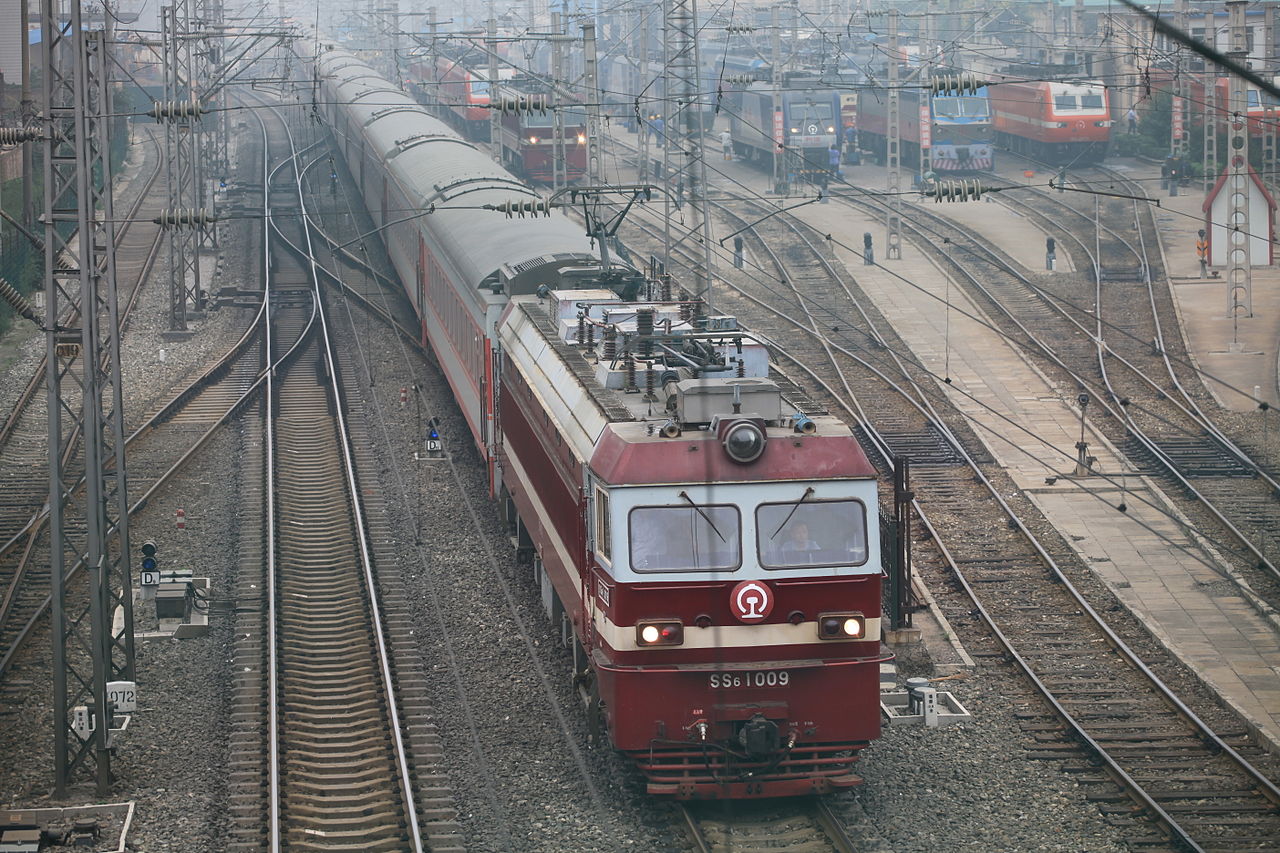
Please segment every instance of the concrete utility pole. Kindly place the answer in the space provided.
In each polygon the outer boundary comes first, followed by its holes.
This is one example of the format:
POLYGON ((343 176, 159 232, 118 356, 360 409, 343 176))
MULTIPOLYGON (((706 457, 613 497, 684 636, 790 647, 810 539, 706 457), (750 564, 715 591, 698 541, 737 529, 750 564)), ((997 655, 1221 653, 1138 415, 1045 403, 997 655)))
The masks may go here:
POLYGON ((502 126, 502 95, 499 84, 499 67, 498 60, 496 19, 494 15, 494 2, 490 0, 486 44, 488 59, 490 118, 490 140, 500 153, 502 126))
POLYGON ((771 8, 771 48, 773 123, 772 131, 774 142, 774 192, 778 195, 786 195, 789 190, 789 183, 787 179, 787 156, 786 137, 782 98, 783 68, 781 45, 781 31, 780 6, 775 3, 771 8))
POLYGON ((558 190, 567 185, 567 153, 564 137, 564 109, 565 103, 563 95, 565 80, 564 57, 564 45, 566 37, 562 30, 561 14, 553 11, 550 15, 551 20, 552 64, 552 84, 553 112, 552 116, 553 128, 552 136, 553 152, 553 190, 558 190))
POLYGON ((1092 74, 1092 54, 1080 51, 1082 47, 1088 43, 1084 40, 1085 32, 1085 11, 1084 0, 1076 0, 1073 12, 1073 44, 1077 46, 1076 48, 1082 73, 1086 75, 1092 74))
POLYGON ((686 188, 688 201, 686 221, 690 235, 702 242, 702 268, 695 271, 695 295, 703 298, 709 310, 712 306, 710 226, 706 205, 706 182, 701 109, 704 96, 700 93, 698 74, 700 66, 698 53, 696 0, 667 0, 667 37, 669 58, 666 67, 668 84, 666 92, 669 105, 674 105, 676 112, 666 124, 669 135, 679 141, 679 157, 674 181, 678 193, 680 187, 686 188))
POLYGON ((47 364, 50 563, 52 595, 55 797, 65 799, 73 782, 91 770, 99 797, 108 794, 113 777, 110 770, 114 708, 109 699, 108 683, 134 679, 134 648, 118 321, 115 282, 115 230, 111 195, 109 62, 106 33, 86 31, 79 2, 70 2, 69 29, 60 0, 41 0, 41 112, 46 124, 43 139, 46 346, 47 364), (73 601, 66 592, 66 573, 81 565, 88 574, 88 602, 73 601), (80 471, 65 460, 83 458, 84 490, 79 485, 80 471), (118 633, 112 626, 117 610, 123 618, 118 633))
MULTIPOLYGON (((1247 92, 1243 78, 1233 75, 1229 79, 1228 177, 1225 188, 1228 193, 1227 249, 1228 317, 1236 322, 1241 316, 1252 317, 1251 277, 1251 235, 1249 209, 1251 191, 1250 182, 1247 107, 1247 92)), ((1228 56, 1243 65, 1247 60, 1247 30, 1245 22, 1246 0, 1226 0, 1229 31, 1228 56)))
POLYGON ((636 74, 630 90, 636 94, 638 101, 633 107, 638 122, 637 131, 639 151, 638 182, 643 184, 650 180, 651 164, 649 153, 649 121, 650 109, 647 105, 648 101, 640 98, 640 93, 644 90, 649 73, 649 50, 651 34, 649 10, 642 6, 636 6, 638 20, 633 29, 636 39, 633 49, 633 60, 636 64, 636 74))
MULTIPOLYGON (((1174 48, 1174 83, 1171 102, 1171 125, 1170 152, 1172 157, 1183 160, 1188 152, 1188 143, 1185 127, 1189 69, 1184 68, 1184 49, 1179 45, 1174 48)), ((1186 0, 1175 0, 1174 25, 1180 30, 1185 31, 1187 22, 1186 7, 1186 0)))
MULTIPOLYGON (((1219 173, 1218 161, 1218 135, 1220 131, 1217 98, 1217 66, 1206 61, 1203 76, 1204 101, 1203 170, 1204 192, 1209 192, 1216 181, 1219 173)), ((1216 49, 1216 26, 1214 9, 1210 7, 1205 11, 1204 24, 1204 37, 1206 45, 1216 49)))
POLYGON ((588 184, 593 186, 602 182, 601 119, 601 94, 599 89, 596 32, 596 25, 590 18, 582 24, 584 67, 584 85, 587 99, 586 112, 587 160, 586 176, 588 184))
MULTIPOLYGON (((21 15, 21 37, 20 41, 21 61, 21 80, 20 113, 21 125, 25 128, 33 127, 36 123, 35 109, 31 91, 30 46, 27 34, 29 17, 29 0, 22 0, 20 5, 21 15)), ((30 228, 34 222, 35 212, 33 195, 34 175, 34 143, 30 141, 22 142, 22 176, 23 174, 21 220, 26 227, 30 228)))
POLYGON ((895 7, 889 11, 889 29, 890 37, 888 63, 887 125, 886 136, 888 175, 888 199, 887 228, 885 252, 886 259, 901 259, 901 220, 900 201, 901 179, 900 144, 900 96, 898 88, 899 70, 898 43, 899 13, 895 7))
MULTIPOLYGON (((1271 174, 1277 160, 1277 144, 1276 111, 1266 97, 1260 97, 1260 103, 1264 109, 1264 120, 1262 124, 1262 169, 1265 174, 1271 174)), ((1270 46, 1274 44, 1274 29, 1276 9, 1274 4, 1268 4, 1263 7, 1263 36, 1261 43, 1264 47, 1261 52, 1264 57, 1268 56, 1270 46)))

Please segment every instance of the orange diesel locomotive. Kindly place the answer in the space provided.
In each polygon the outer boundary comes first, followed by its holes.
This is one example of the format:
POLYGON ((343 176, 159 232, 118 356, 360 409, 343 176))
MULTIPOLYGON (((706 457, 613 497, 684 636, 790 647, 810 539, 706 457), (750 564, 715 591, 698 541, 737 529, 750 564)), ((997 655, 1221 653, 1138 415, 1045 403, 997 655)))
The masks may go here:
POLYGON ((1111 135, 1112 122, 1110 114, 1108 91, 1103 84, 1095 82, 1072 83, 1039 81, 1000 83, 989 88, 997 144, 1011 151, 1054 165, 1071 165, 1100 162, 1106 155, 1111 135))

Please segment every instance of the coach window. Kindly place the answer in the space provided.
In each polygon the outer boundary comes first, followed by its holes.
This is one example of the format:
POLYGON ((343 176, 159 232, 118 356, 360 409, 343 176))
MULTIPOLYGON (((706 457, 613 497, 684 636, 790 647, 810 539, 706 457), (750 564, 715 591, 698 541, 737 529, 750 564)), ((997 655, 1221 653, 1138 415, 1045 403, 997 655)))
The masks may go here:
POLYGON ((735 571, 741 564, 740 515, 737 507, 732 505, 689 505, 683 506, 641 507, 631 510, 629 518, 630 561, 632 568, 638 572, 735 571))
POLYGON ((595 550, 607 560, 611 560, 610 504, 608 492, 599 488, 595 488, 595 550))
POLYGON ((781 569, 814 566, 851 566, 865 563, 868 557, 865 507, 860 500, 810 500, 791 503, 762 504, 755 511, 760 565, 767 569, 781 569))

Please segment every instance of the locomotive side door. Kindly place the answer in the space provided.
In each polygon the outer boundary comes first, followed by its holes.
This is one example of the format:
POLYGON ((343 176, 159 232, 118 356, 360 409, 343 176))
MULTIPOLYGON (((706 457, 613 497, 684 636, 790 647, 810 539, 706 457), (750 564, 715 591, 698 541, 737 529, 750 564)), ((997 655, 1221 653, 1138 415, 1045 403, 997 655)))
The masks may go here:
MULTIPOLYGON (((598 512, 601 507, 601 499, 597 492, 602 490, 584 465, 582 493, 585 497, 583 504, 583 522, 586 534, 584 538, 584 551, 580 565, 582 566, 581 581, 582 612, 580 616, 582 623, 581 637, 584 651, 589 655, 595 640, 595 618, 598 606, 597 596, 596 557, 598 530, 598 512)), ((607 508, 607 499, 603 505, 607 508)))

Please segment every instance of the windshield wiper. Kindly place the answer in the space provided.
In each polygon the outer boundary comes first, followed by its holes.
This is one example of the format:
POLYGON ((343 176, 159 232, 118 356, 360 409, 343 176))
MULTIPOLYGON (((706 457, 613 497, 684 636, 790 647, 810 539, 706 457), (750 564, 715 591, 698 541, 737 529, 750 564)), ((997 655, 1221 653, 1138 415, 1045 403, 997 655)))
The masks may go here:
POLYGON ((688 495, 686 491, 682 490, 678 496, 684 498, 698 513, 711 528, 716 535, 723 541, 727 541, 725 537, 718 529, 710 518, 688 495))
POLYGON ((783 521, 770 537, 770 540, 774 539, 790 520, 795 513, 814 491, 813 487, 807 487, 800 500, 796 503, 783 521))

